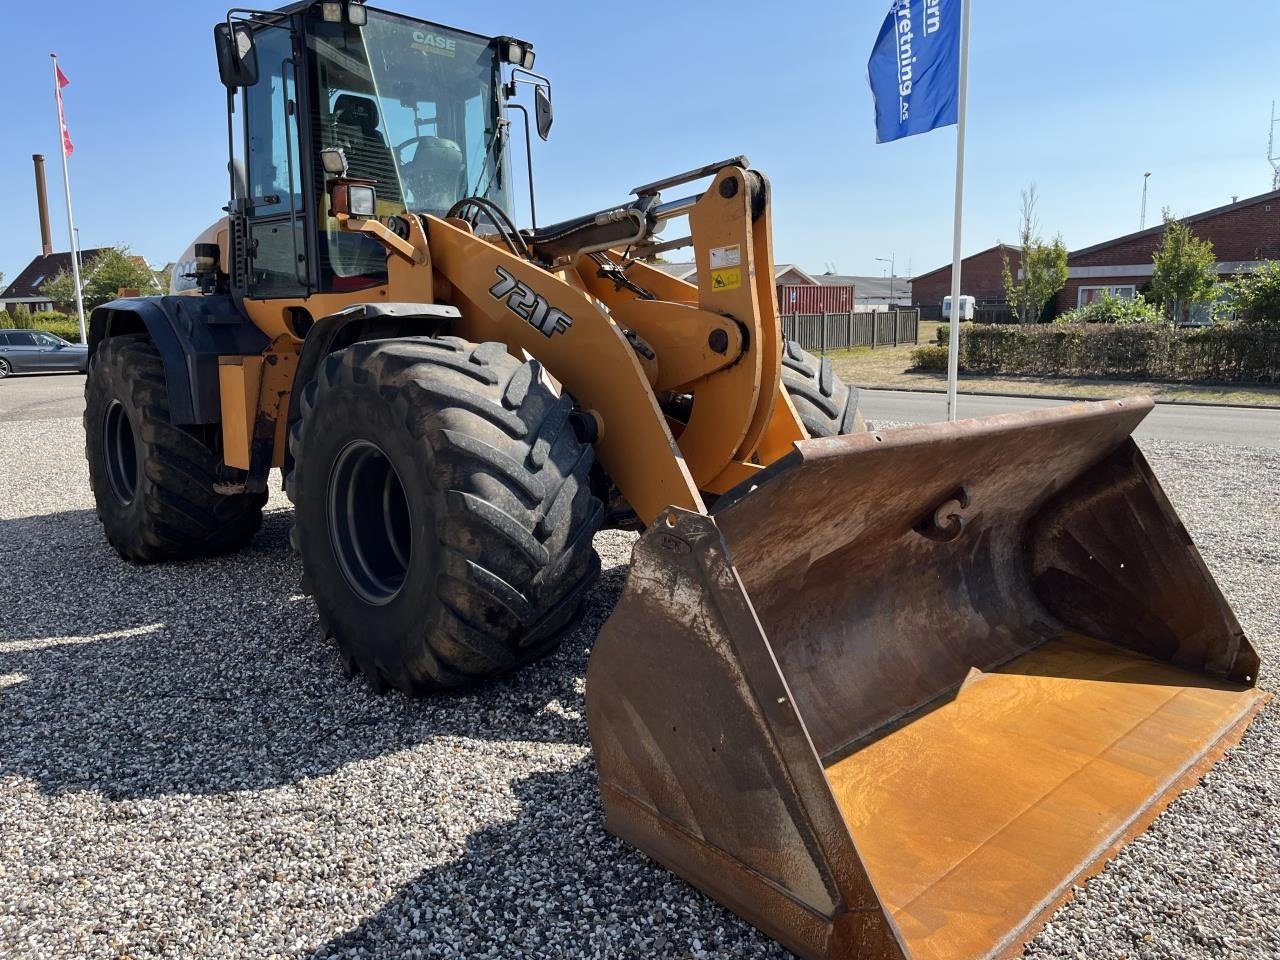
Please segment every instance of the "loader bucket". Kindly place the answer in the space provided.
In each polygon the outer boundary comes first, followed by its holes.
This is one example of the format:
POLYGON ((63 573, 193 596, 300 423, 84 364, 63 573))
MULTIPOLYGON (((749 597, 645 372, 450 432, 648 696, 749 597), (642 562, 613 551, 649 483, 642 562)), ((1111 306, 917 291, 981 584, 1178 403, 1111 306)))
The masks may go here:
POLYGON ((1072 890, 1235 743, 1265 696, 1254 688, 1259 661, 1130 435, 1152 405, 1140 398, 804 442, 750 487, 724 496, 710 517, 671 509, 638 540, 625 592, 591 655, 586 704, 608 827, 804 958, 970 959, 1016 953, 1072 890))

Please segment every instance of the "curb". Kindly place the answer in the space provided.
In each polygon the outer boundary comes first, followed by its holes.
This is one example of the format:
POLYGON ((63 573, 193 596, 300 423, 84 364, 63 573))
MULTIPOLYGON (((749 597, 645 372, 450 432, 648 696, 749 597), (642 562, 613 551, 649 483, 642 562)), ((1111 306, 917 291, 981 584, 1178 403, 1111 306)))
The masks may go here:
MULTIPOLYGON (((1011 399, 1038 399, 1074 402, 1085 402, 1110 399, 1106 397, 1085 397, 1055 394, 992 392, 972 392, 960 390, 958 396, 1006 398, 1011 399)), ((1195 401, 1172 399, 1154 399, 1156 405, 1216 407, 1235 409, 1274 410, 1280 412, 1280 401, 1274 404, 1259 404, 1207 401, 1195 401)), ((886 385, 868 385, 858 384, 859 390, 866 390, 901 392, 946 396, 947 391, 943 389, 886 385)), ((1138 389, 1121 397, 1126 396, 1145 395, 1138 389)))

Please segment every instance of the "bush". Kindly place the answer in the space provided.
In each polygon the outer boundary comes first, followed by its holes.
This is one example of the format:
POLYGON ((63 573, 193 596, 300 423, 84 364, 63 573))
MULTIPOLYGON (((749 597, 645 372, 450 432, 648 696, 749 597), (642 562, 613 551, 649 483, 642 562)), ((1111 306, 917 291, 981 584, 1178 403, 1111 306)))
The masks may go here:
POLYGON ((1130 299, 1116 297, 1104 291, 1101 297, 1092 303, 1067 312, 1055 318, 1054 324, 1105 323, 1118 325, 1141 324, 1165 324, 1171 322, 1163 312, 1140 296, 1130 299))
POLYGON ((1097 377, 1147 380, 1206 380, 1236 382, 1272 382, 1280 380, 1280 334, 1262 332, 1245 324, 1217 325, 1210 328, 1183 330, 1164 324, 1067 323, 1038 326, 962 326, 959 368, 969 372, 996 373, 1034 376, 1097 377))
MULTIPOLYGON (((945 346, 949 345, 950 330, 948 323, 943 323, 938 326, 936 333, 935 340, 937 344, 945 346)), ((962 321, 961 328, 961 336, 963 337, 966 331, 975 326, 974 322, 962 321)), ((995 325, 1004 325, 1003 322, 995 325)))
POLYGON ((948 367, 948 347, 939 345, 925 345, 915 349, 911 353, 912 369, 938 371, 946 371, 948 367))
POLYGON ((50 320, 42 323, 32 324, 32 329, 38 329, 46 331, 74 343, 79 343, 79 331, 77 318, 72 317, 59 320, 50 320))
POLYGON ((1240 274, 1226 286, 1227 299, 1223 306, 1243 322, 1259 329, 1280 330, 1280 261, 1264 261, 1254 272, 1240 274))

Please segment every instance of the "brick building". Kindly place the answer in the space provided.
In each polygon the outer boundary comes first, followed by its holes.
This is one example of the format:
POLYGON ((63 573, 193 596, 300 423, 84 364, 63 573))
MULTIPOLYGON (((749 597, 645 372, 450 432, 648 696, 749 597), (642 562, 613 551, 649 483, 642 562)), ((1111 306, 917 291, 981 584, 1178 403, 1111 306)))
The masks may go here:
MULTIPOLYGON (((1091 302, 1105 290, 1122 297, 1134 297, 1149 284, 1153 275, 1153 256, 1162 243, 1164 228, 1160 225, 1072 252, 1069 256, 1069 280, 1057 300, 1058 311, 1063 312, 1091 302)), ((1261 261, 1280 259, 1280 191, 1275 191, 1180 219, 1199 237, 1211 242, 1218 260, 1218 273, 1225 281, 1238 272, 1250 270, 1261 261)))
MULTIPOLYGON (((1003 267, 1005 255, 1009 258, 1011 268, 1016 276, 1021 267, 1021 249, 1017 246, 998 244, 962 260, 961 275, 962 295, 974 297, 978 305, 1007 303, 1003 282, 1003 267)), ((941 308, 944 298, 950 295, 952 268, 950 264, 916 277, 911 282, 912 305, 920 307, 941 308)))

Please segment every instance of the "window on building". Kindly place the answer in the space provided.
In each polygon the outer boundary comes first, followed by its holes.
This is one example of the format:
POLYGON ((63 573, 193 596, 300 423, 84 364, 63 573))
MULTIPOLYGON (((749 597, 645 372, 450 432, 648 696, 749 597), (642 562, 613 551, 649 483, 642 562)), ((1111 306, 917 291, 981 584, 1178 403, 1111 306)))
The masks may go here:
POLYGON ((1086 306, 1102 298, 1104 293, 1121 299, 1134 299, 1137 294, 1136 285, 1094 286, 1083 286, 1078 289, 1078 307, 1086 306))

